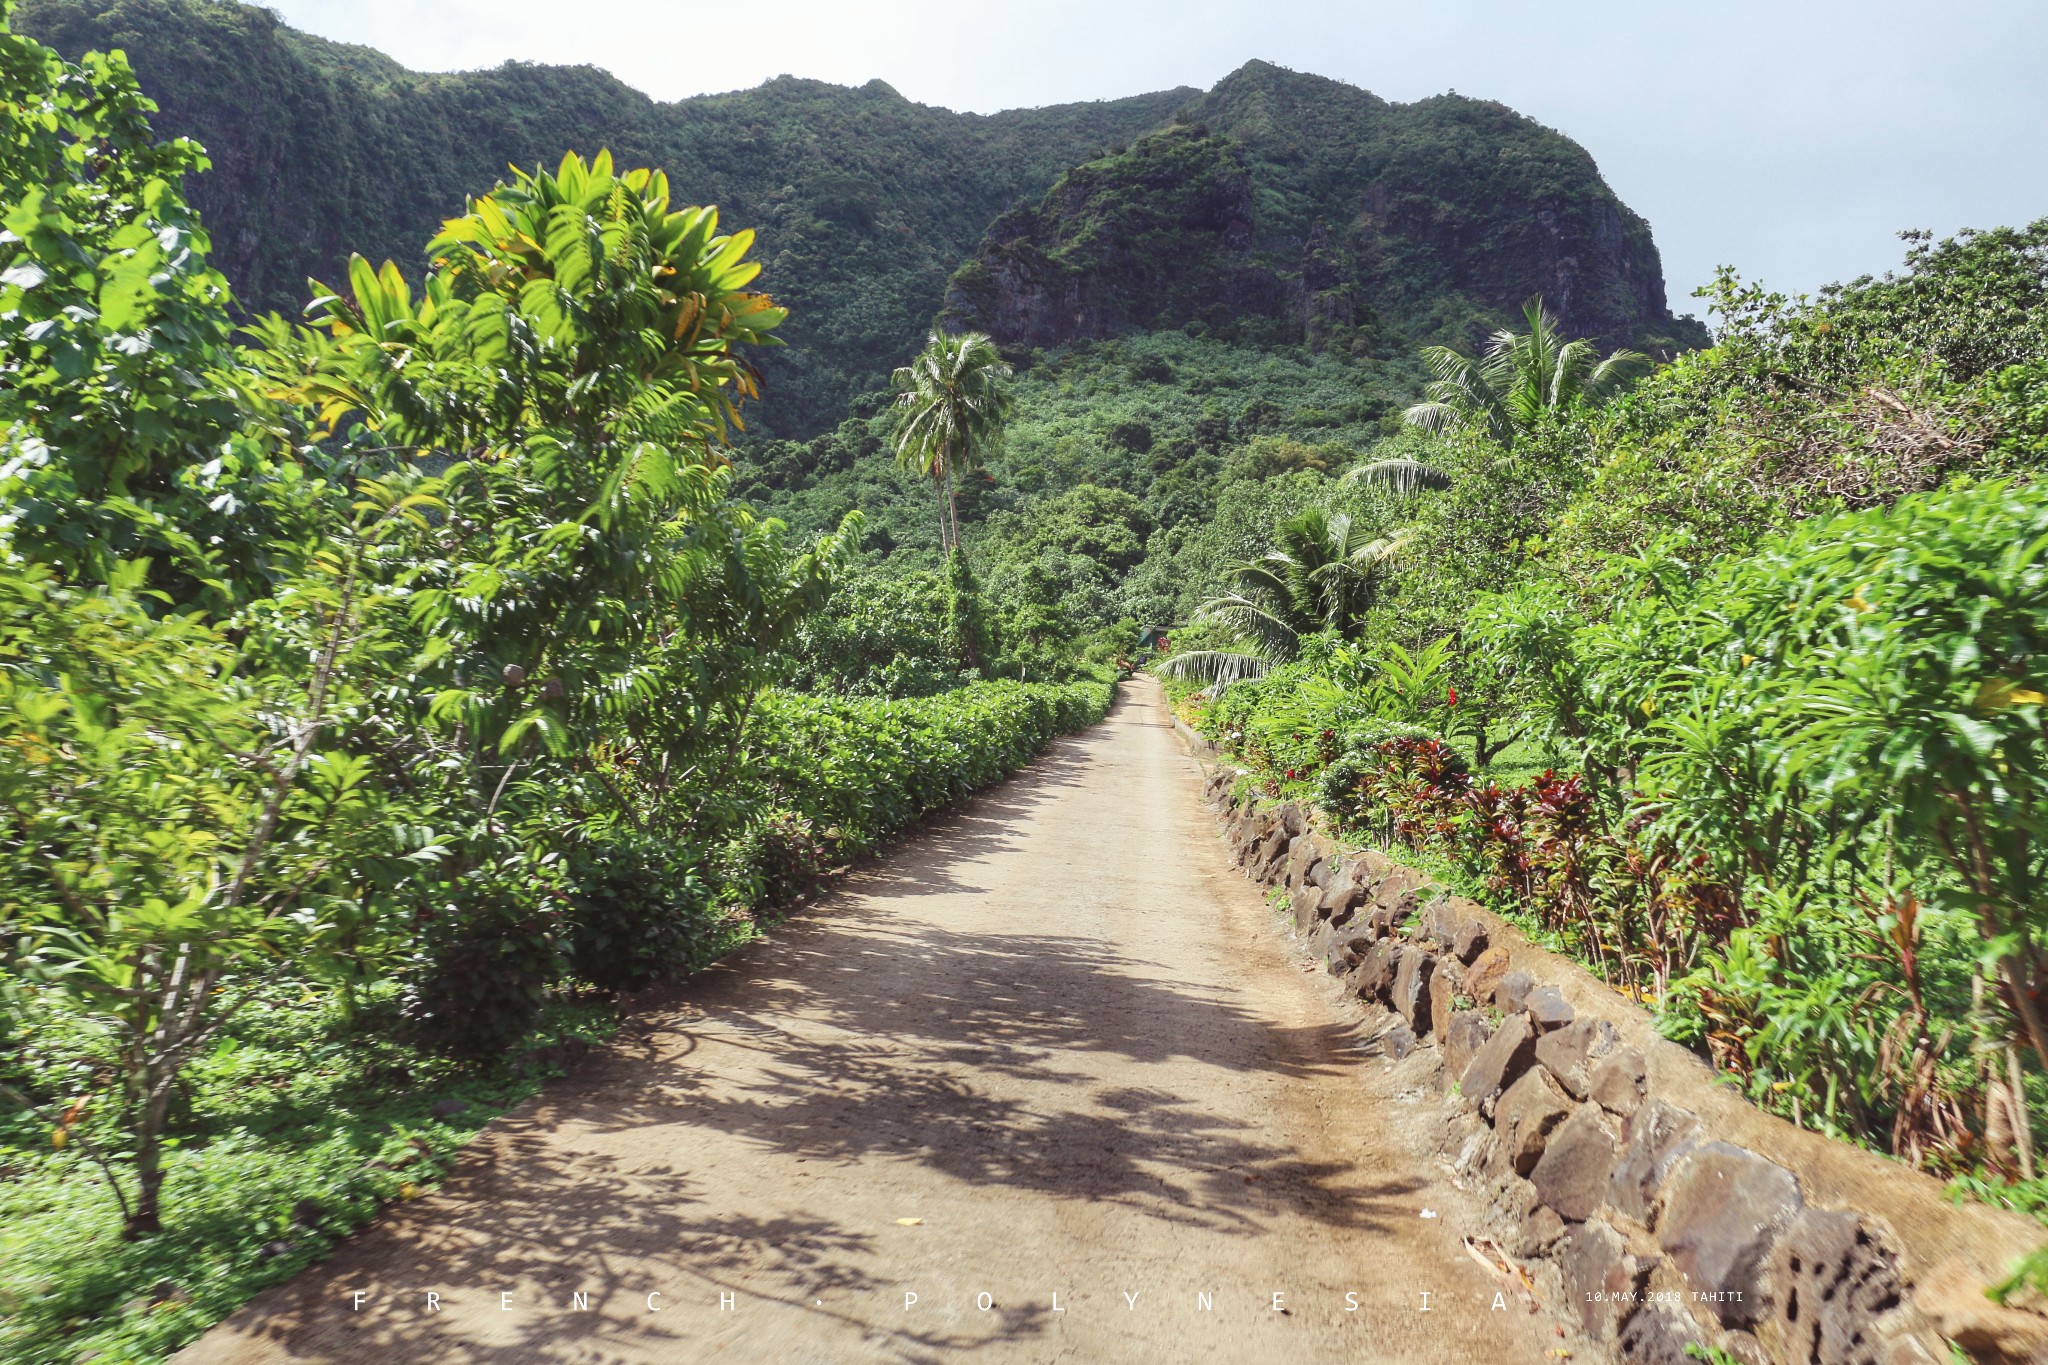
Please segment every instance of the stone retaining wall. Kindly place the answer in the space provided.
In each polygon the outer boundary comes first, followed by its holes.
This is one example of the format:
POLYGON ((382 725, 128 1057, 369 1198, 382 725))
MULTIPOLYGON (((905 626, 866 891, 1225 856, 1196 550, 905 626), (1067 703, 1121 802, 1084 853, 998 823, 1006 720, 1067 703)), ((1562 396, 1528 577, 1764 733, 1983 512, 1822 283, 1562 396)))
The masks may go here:
MULTIPOLYGON (((2048 1316, 1992 1304, 1981 1290, 2048 1237, 2032 1220, 1980 1206, 1954 1206, 1935 1179, 1762 1113, 1714 1076, 1698 1056, 1656 1035, 1651 1017, 1570 961, 1540 948, 1497 917, 1378 852, 1343 849, 1317 831, 1306 807, 1232 798, 1236 771, 1218 767, 1205 785, 1233 861, 1254 881, 1286 892, 1295 931, 1380 1023, 1379 1048, 1426 1073, 1443 1098, 1443 1156, 1456 1175, 1491 1198, 1497 1242, 1531 1274, 1539 1297, 1625 1361, 1685 1365, 1688 1343, 1711 1344, 1756 1365, 1948 1365, 1952 1341, 1980 1362, 2048 1362, 2048 1316)), ((1213 748, 1178 726, 1200 757, 1213 758, 1213 748)))

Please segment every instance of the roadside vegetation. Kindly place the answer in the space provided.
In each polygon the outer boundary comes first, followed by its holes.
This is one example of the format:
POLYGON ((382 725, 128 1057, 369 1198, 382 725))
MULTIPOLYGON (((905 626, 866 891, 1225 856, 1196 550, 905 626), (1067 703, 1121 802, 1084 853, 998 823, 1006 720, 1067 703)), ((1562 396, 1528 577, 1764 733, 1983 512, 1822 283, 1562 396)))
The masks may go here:
POLYGON ((798 533, 732 499, 726 456, 785 311, 753 286, 752 233, 723 231, 715 210, 676 205, 662 173, 574 156, 477 194, 409 269, 355 258, 334 287, 315 284, 302 322, 269 315, 240 328, 183 184, 206 163, 193 144, 152 140, 148 104, 119 55, 72 64, 0 25, 5 132, 0 182, 0 893, 0 1360, 155 1359, 440 1173, 475 1129, 611 1029, 621 997, 701 967, 924 815, 1000 779, 1107 709, 1115 672, 1047 647, 1027 683, 984 612, 963 556, 900 616, 868 610, 854 514, 821 533, 798 533))
POLYGON ((1953 1179, 1957 1193, 2042 1211, 2041 1117, 2048 1108, 2048 919, 2042 834, 2048 760, 2048 497, 2036 480, 2048 451, 2048 222, 1936 242, 1914 234, 1899 272, 1788 300, 1726 273, 1711 292, 1717 340, 1616 391, 1613 358, 1577 357, 1582 382, 1560 382, 1564 344, 1536 307, 1483 356, 1430 355, 1431 393, 1408 417, 1431 436, 1360 453, 1360 469, 1399 455, 1410 475, 1370 499, 1344 478, 1321 480, 1309 501, 1352 522, 1312 565, 1303 517, 1276 520, 1263 548, 1174 636, 1160 668, 1185 715, 1226 745, 1268 793, 1309 801, 1358 839, 1416 857, 1589 965, 1773 1112, 1953 1179))
MULTIPOLYGON (((820 330, 783 385, 782 439, 763 434, 760 372, 789 317, 757 284, 753 235, 680 200, 712 193, 596 152, 486 186, 401 264, 355 258, 280 314, 243 318, 187 196, 202 150, 151 136, 152 107, 119 55, 71 61, 0 26, 0 1360, 157 1359, 444 1171, 468 1137, 612 1030, 623 999, 712 962, 931 812, 999 779, 1107 710, 1117 676, 1152 658, 1182 713, 1230 748, 1266 793, 1314 802, 1339 829, 1417 859, 1590 966, 1772 1111, 1949 1178, 1961 1195, 2048 1215, 2041 1118, 2048 1101, 2048 497, 2048 225, 1911 241, 1900 271, 1791 300, 1725 274, 1710 292, 1715 344, 1682 354, 1698 324, 1638 342, 1667 364, 1566 337, 1538 299, 1506 321, 1410 272, 1399 317, 1297 329, 1282 307, 1234 318, 1199 271, 1183 325, 1040 349, 940 331, 885 385, 992 206, 1054 174, 1062 147, 1120 138, 1172 113, 1149 103, 1055 111, 1049 142, 1024 115, 988 121, 1003 154, 972 202, 933 190, 906 211, 866 179, 760 165, 805 276, 820 330)), ((1502 110, 1447 98, 1414 106, 1385 148, 1460 154, 1502 110)), ((840 98, 782 82, 706 114, 694 146, 758 103, 786 140, 840 98)), ((1293 214, 1339 183, 1262 121, 1238 139, 1258 174, 1303 180, 1293 214)), ((1522 120, 1546 187, 1589 184, 1590 158, 1522 120)), ((303 43, 297 55, 384 108, 406 73, 338 67, 303 43)), ((1118 141, 1081 177, 1119 187, 1146 149, 1118 141)), ((494 74, 528 105, 554 109, 558 91, 525 67, 494 74)), ((214 26, 263 27, 244 10, 178 4, 214 26)), ((1209 114, 1286 74, 1251 66, 1209 114)), ((72 0, 38 2, 69 33, 72 0)))

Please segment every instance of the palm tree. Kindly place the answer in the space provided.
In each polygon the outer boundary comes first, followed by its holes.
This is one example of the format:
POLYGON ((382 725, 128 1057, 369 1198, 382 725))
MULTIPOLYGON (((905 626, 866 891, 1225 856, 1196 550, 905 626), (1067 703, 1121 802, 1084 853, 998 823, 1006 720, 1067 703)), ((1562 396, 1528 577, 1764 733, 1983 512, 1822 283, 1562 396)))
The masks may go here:
POLYGON ((987 335, 971 332, 953 335, 933 330, 926 345, 908 366, 897 369, 892 377, 896 396, 895 448, 898 462, 932 478, 938 498, 942 548, 951 553, 960 540, 953 480, 982 467, 988 450, 997 442, 1009 414, 1011 397, 1005 383, 1012 373, 987 335))
POLYGON ((1420 353, 1424 365, 1436 378, 1426 386, 1427 400, 1406 410, 1406 422, 1433 432, 1460 429, 1476 429, 1507 448, 1517 435, 1534 427, 1543 415, 1564 410, 1583 402, 1597 402, 1649 361, 1636 351, 1620 350, 1602 358, 1592 343, 1584 339, 1564 340, 1554 316, 1543 307, 1540 297, 1532 297, 1522 308, 1529 331, 1520 334, 1507 327, 1493 333, 1482 356, 1476 360, 1448 347, 1427 347, 1420 353))
POLYGON ((1230 626, 1247 644, 1247 649, 1191 651, 1173 656, 1160 667, 1171 675, 1195 678, 1218 688, 1257 675, 1298 655, 1303 637, 1329 629, 1350 637, 1378 598, 1382 567, 1400 553, 1410 539, 1407 530, 1377 537, 1345 515, 1312 508, 1280 522, 1276 528, 1277 546, 1260 559, 1239 563, 1228 570, 1229 591, 1202 604, 1195 619, 1230 626))

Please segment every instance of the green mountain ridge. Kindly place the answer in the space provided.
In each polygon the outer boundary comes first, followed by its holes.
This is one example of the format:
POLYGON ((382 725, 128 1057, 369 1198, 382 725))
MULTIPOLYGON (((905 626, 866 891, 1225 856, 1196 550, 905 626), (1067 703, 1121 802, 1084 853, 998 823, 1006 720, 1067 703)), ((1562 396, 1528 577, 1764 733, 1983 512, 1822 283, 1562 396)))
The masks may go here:
POLYGON ((985 321, 1007 340, 1054 344, 1146 326, 1205 322, 1253 344, 1300 342, 1387 357, 1420 339, 1459 340, 1540 289, 1576 330, 1666 350, 1705 342, 1704 329, 1669 315, 1649 227, 1615 198, 1582 148, 1499 105, 1450 96, 1399 106, 1345 84, 1253 61, 1206 93, 1184 88, 1107 101, 972 115, 912 103, 879 80, 855 88, 784 76, 744 91, 659 103, 597 68, 510 63, 491 71, 419 74, 370 49, 315 38, 236 0, 23 0, 16 26, 73 57, 88 49, 124 48, 160 109, 157 131, 198 138, 214 162, 191 192, 245 308, 297 311, 307 276, 336 280, 350 251, 414 268, 421 243, 509 165, 553 164, 566 151, 609 147, 621 163, 663 166, 682 200, 719 204, 726 226, 757 228, 764 285, 793 310, 784 348, 768 356, 757 432, 799 438, 830 430, 913 349, 936 314, 985 321), (1236 165, 1242 241, 1196 222, 1147 239, 1119 188, 1132 164, 1187 142, 1236 165), (969 287, 1008 235, 1081 282, 1096 307, 1088 324, 1027 328, 979 315, 969 287), (1111 187, 1100 213, 1048 214, 1046 203, 1087 183, 1111 187))
POLYGON ((73 58, 89 49, 124 48, 160 112, 153 121, 159 135, 190 135, 207 147, 214 168, 190 187, 221 266, 247 309, 297 312, 308 275, 334 281, 351 251, 416 270, 421 246, 473 195, 505 176, 507 165, 554 165, 565 151, 610 148, 620 165, 654 164, 668 171, 679 201, 719 204, 726 227, 758 229, 765 285, 793 309, 785 348, 766 365, 774 399, 761 414, 770 427, 809 432, 837 422, 850 396, 871 387, 921 339, 951 274, 1005 204, 1046 187, 1071 163, 1163 123, 1197 91, 1185 88, 1118 100, 974 116, 912 103, 878 80, 856 89, 785 76, 745 91, 661 104, 597 68, 512 63, 489 71, 419 74, 370 49, 330 42, 292 29, 268 11, 227 0, 25 0, 15 26, 73 58))

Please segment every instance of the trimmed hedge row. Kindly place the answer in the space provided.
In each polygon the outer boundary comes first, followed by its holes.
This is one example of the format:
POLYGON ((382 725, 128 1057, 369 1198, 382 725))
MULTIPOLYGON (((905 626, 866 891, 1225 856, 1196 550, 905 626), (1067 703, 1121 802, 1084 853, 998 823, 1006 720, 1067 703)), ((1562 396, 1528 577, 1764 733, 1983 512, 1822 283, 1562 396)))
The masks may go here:
POLYGON ((839 700, 784 692, 763 696, 752 732, 759 755, 755 772, 774 787, 778 803, 818 824, 836 827, 841 846, 867 849, 885 836, 1022 768, 1056 736, 1086 728, 1103 718, 1115 693, 1113 681, 1056 684, 986 681, 934 696, 899 700, 839 700))

